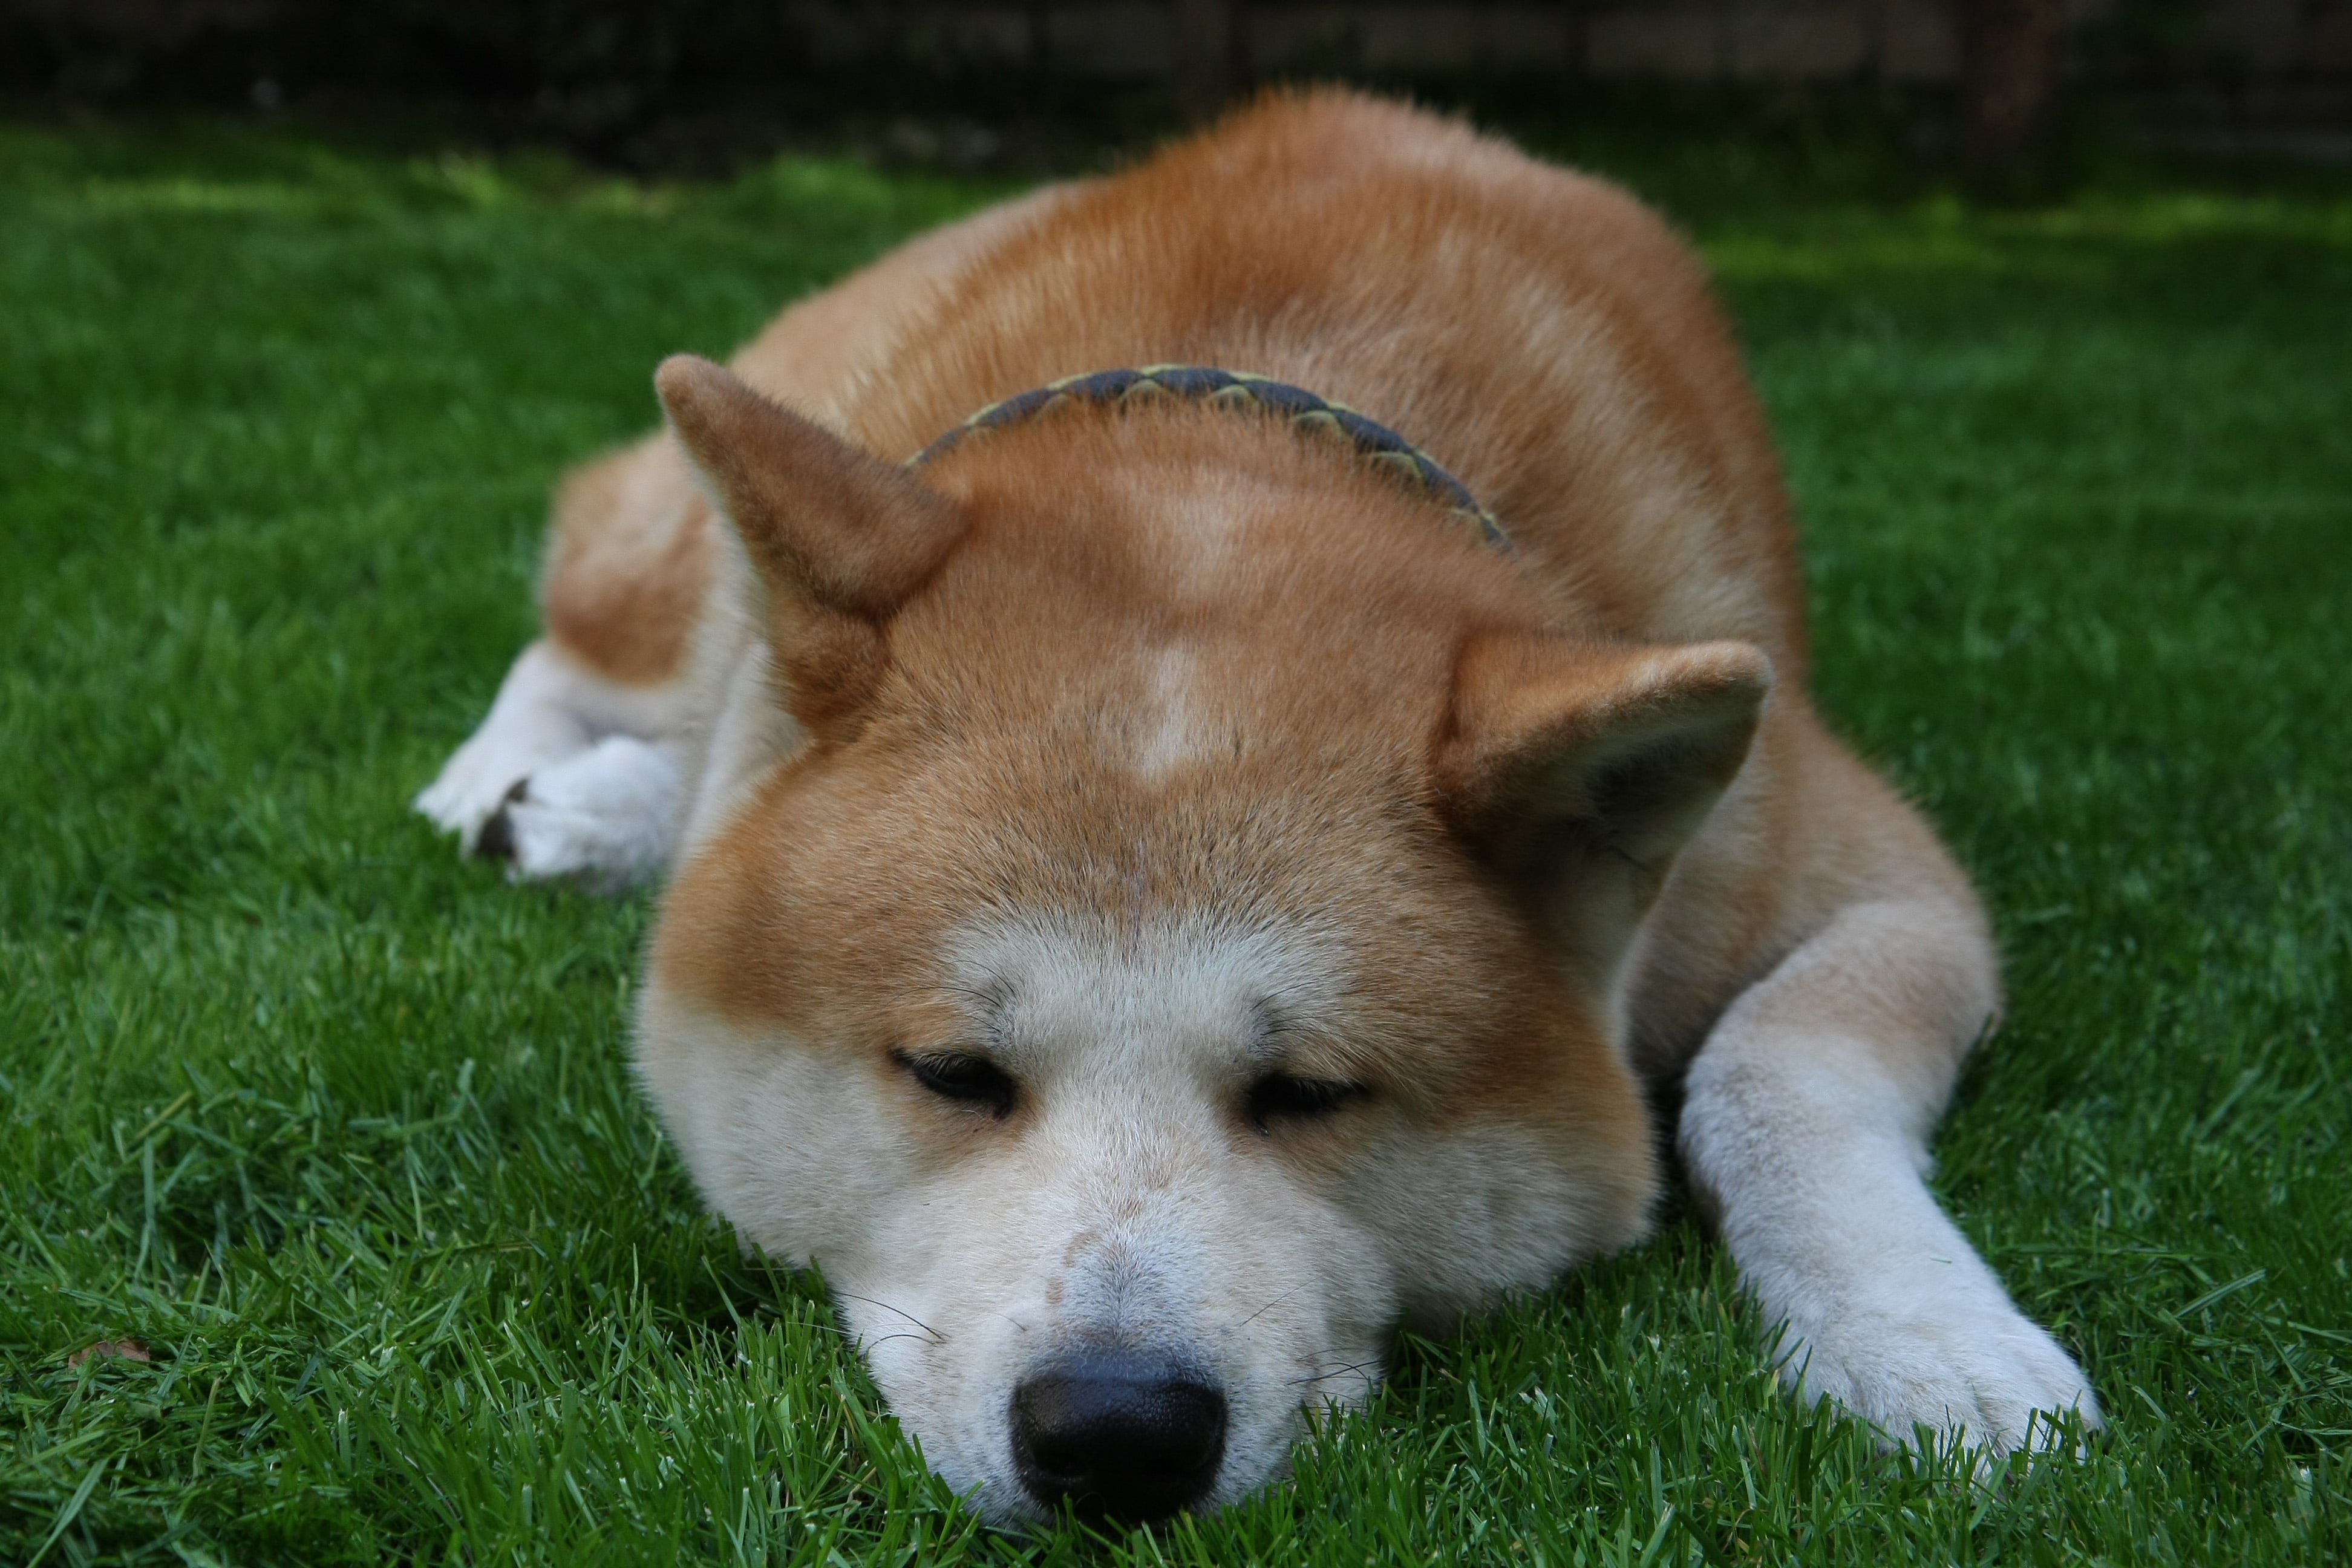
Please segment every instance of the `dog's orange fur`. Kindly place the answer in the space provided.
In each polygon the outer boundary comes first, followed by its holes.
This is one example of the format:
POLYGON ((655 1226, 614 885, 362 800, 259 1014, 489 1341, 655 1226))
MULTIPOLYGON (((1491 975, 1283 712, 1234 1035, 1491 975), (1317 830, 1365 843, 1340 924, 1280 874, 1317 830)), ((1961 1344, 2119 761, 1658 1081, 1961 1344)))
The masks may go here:
MULTIPOLYGON (((604 678, 626 686, 656 686, 685 673, 698 615, 714 586, 710 510, 676 440, 659 434, 582 468, 567 479, 557 499, 541 597, 547 632, 559 646, 604 678)), ((838 396, 879 362, 940 276, 962 265, 983 246, 1055 198, 1051 190, 915 240, 851 279, 786 310, 735 358, 734 367, 752 386, 803 409, 831 412, 838 396)))
MULTIPOLYGON (((1727 329, 1689 254, 1651 213, 1609 184, 1541 171, 1465 132, 1377 102, 1328 96, 1277 100, 1124 177, 1067 193, 1043 219, 931 244, 784 316, 739 363, 748 381, 823 413, 867 452, 908 455, 979 405, 1080 369, 1171 361, 1240 366, 1318 389, 1411 433, 1506 519, 1525 566, 1517 571, 1339 451, 1223 411, 1182 406, 1086 426, 1050 418, 969 443, 925 477, 959 511, 955 528, 908 527, 924 554, 870 563, 881 580, 846 616, 808 601, 780 607, 769 638, 819 746, 771 788, 782 796, 849 711, 893 737, 873 773, 825 769, 819 798, 888 802, 887 823, 831 836, 804 795, 787 811, 749 810, 672 888, 654 963, 666 980, 729 1011, 790 1019, 820 1039, 866 1037, 878 1071, 912 975, 972 900, 1117 907, 1120 879, 1150 868, 1149 902, 1179 907, 1228 896, 1229 863, 1186 881, 1201 844, 1263 858, 1248 875, 1276 906, 1393 913, 1390 940, 1366 934, 1350 1072, 1454 1113, 1559 1118, 1559 1147, 1607 1152, 1620 1196, 1611 1240, 1636 1233, 1654 1177, 1634 1085, 1505 899, 1435 872, 1418 891, 1388 827, 1347 844, 1345 802, 1467 790, 1431 774, 1432 744, 1453 722, 1458 664, 1483 639, 1571 636, 1603 645, 1740 641, 1766 650, 1780 679, 1716 854, 1690 858, 1656 925, 1678 938, 1658 1005, 1633 1008, 1650 1064, 1686 1051, 1721 1001, 1853 890, 1836 854, 1857 814, 1909 819, 1820 731, 1804 703, 1801 586, 1778 467, 1727 329), (1135 701, 1144 646, 1169 635, 1204 637, 1221 647, 1210 681, 1250 723, 1223 766, 1163 782, 1132 775, 1133 738, 1103 742, 1135 701), (900 770, 950 726, 966 746, 912 788, 900 770), (1213 511, 1242 544, 1204 567, 1192 528, 1213 511), (1015 755, 973 754, 972 731, 1003 735, 1015 755), (1461 996, 1460 1018, 1433 1028, 1432 997, 1461 996), (781 952, 764 931, 834 933, 781 952), (1237 801, 1262 843, 1234 843, 1237 801), (950 552, 956 571, 914 595, 950 552)), ((810 551, 824 561, 893 537, 868 518, 810 551)), ((728 454, 749 437, 686 430, 694 449, 728 454)), ((821 477, 818 454, 793 451, 777 465, 821 477)), ((759 503, 734 508, 759 555, 759 503)))
MULTIPOLYGON (((975 1000, 955 956, 976 927, 1047 917, 1128 941, 1215 920, 1328 955, 1336 987, 1279 1036, 1284 1071, 1363 1087, 1358 1108, 1251 1144, 1227 1096, 1234 1165, 1274 1158, 1343 1209, 1402 1147, 1461 1151, 1462 1174, 1387 1238, 1400 1310, 1442 1316, 1641 1234, 1659 1181, 1640 1082, 1691 1074, 1683 1146, 1744 1270, 1830 1390, 1900 1436, 1918 1419, 2015 1442, 2033 1408, 2096 1408, 2071 1360, 2017 1313, 1918 1184, 1927 1132, 1999 994, 1990 942, 1971 888, 1923 822, 1823 729, 1809 703, 1801 581, 1788 497, 1730 332, 1691 253, 1629 195, 1403 108, 1329 92, 1275 97, 1124 174, 1048 190, 922 239, 784 314, 725 371, 681 358, 657 378, 672 428, 581 473, 561 499, 543 595, 561 659, 601 676, 600 711, 670 713, 649 731, 689 758, 686 834, 650 957, 640 1058, 700 1182, 763 1245, 808 1249, 806 1216, 764 1184, 761 1139, 709 1107, 769 1082, 761 1052, 803 1051, 890 1114, 924 1170, 1017 1173, 1029 1098, 992 1123, 917 1085, 899 1047, 972 1037, 975 1000), (1349 450, 1273 418, 1176 400, 1056 411, 968 438, 918 471, 900 465, 981 406, 1076 373, 1171 362, 1260 373, 1353 405, 1428 450, 1502 518, 1517 553, 1501 554, 1349 450), (1549 1195, 1513 1208, 1514 1170, 1549 1195)), ((463 753, 428 799, 456 826, 501 798, 495 749, 463 753)), ((534 651, 512 677, 524 695, 572 679, 534 651)), ((1002 1480, 1003 1455, 967 1436, 961 1473, 1002 1480)))
MULTIPOLYGON (((1518 627, 1646 645, 1738 638, 1767 652, 1777 680, 1740 786, 1719 811, 1745 831, 1710 835, 1717 855, 1678 867, 1649 988, 1633 1005, 1640 1064, 1658 1070, 1689 1049, 1725 997, 1877 879, 1928 877, 1966 899, 1966 882, 1916 818, 1821 730, 1806 700, 1802 590, 1788 504, 1766 426, 1700 267, 1654 215, 1609 184, 1533 165, 1502 147, 1392 105, 1325 93, 1276 99, 1118 179, 1053 191, 924 239, 784 314, 734 362, 744 380, 887 458, 907 456, 982 405, 1079 370, 1159 362, 1216 363, 1284 378, 1366 410, 1430 450, 1504 519, 1528 570, 1514 577, 1336 454, 1219 414, 1176 410, 1150 418, 1152 461, 1211 467, 1345 496, 1318 526, 1285 520, 1255 536, 1268 555, 1288 544, 1322 600, 1370 606, 1409 584, 1435 647, 1476 628, 1518 627), (1486 601, 1447 624, 1431 580, 1441 563, 1486 601), (1396 513, 1394 555, 1374 560, 1365 513, 1396 513)), ((655 681, 682 669, 694 609, 714 581, 703 536, 709 514, 667 434, 583 472, 561 502, 546 595, 550 632, 582 662, 620 682, 655 681)), ((1007 527, 1044 531, 1075 496, 1137 479, 1101 445, 1144 436, 1045 424, 973 443, 931 477, 953 499, 990 490, 1007 527)), ((1148 549, 1111 559, 1098 511, 1022 548, 1066 561, 1088 595, 1130 581, 1147 600, 1172 565, 1148 549)), ((1329 715, 1345 631, 1325 648, 1264 648, 1307 712, 1329 715)), ((1370 686, 1367 711, 1442 685, 1443 660, 1370 686)), ((1309 624, 1318 611, 1297 602, 1253 607, 1273 636, 1309 624)), ((983 616, 995 619, 1035 585, 1008 584, 983 616)), ((1393 642, 1400 620, 1364 623, 1393 642)))

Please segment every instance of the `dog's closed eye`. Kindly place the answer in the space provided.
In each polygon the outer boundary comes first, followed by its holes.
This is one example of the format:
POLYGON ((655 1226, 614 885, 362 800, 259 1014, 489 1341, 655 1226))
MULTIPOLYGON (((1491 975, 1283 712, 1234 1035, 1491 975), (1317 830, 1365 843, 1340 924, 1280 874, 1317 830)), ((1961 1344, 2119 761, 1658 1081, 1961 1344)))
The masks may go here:
POLYGON ((916 1052, 893 1051, 893 1058, 924 1088, 946 1100, 983 1107, 1000 1119, 1011 1113, 1020 1095, 1016 1080, 986 1058, 964 1052, 916 1052))
POLYGON ((1363 1085, 1339 1080, 1308 1078, 1276 1072, 1261 1077, 1249 1087, 1244 1110, 1251 1125, 1261 1133, 1270 1132, 1276 1121, 1307 1121, 1328 1117, 1350 1103, 1364 1098, 1370 1092, 1363 1085))

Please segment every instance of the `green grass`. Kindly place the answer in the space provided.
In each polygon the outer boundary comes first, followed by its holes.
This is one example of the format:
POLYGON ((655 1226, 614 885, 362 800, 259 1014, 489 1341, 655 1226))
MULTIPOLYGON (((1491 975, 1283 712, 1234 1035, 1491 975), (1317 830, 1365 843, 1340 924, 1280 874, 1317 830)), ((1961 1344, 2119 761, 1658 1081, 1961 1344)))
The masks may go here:
POLYGON ((1990 1493, 1782 1400, 1719 1253, 1679 1208, 1654 1242, 1443 1342, 1408 1344, 1381 1400, 1302 1452, 1297 1480, 1216 1520, 1110 1544, 992 1536, 946 1497, 879 1405, 812 1282, 751 1266, 698 1205, 626 1075, 625 1007, 646 904, 505 885, 435 838, 404 804, 475 720, 521 640, 544 491, 564 464, 651 421, 648 368, 667 351, 724 352, 784 300, 990 191, 801 160, 704 189, 607 185, 552 163, 403 161, 295 141, 0 131, 0 1561, 206 1563, 1046 1560, 1515 1563, 2299 1562, 2352 1553, 2352 199, 2311 186, 2239 195, 2157 179, 2030 212, 1807 198, 1801 180, 1765 203, 1738 159, 1646 163, 1720 268, 1780 433, 1809 531, 1823 698, 1842 726, 1931 807, 1989 889, 2010 955, 2012 1004, 1940 1140, 1940 1189, 2027 1308, 2085 1360, 2113 1421, 2084 1459, 2022 1468, 1990 1493), (152 1362, 74 1354, 134 1335, 152 1362))

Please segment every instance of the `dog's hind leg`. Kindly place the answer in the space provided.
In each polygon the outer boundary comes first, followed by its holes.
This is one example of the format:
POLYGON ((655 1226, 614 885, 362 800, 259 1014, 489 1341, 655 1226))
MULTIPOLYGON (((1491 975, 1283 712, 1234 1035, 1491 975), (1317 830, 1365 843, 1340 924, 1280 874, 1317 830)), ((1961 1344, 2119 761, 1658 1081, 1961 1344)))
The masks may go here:
MULTIPOLYGON (((509 858, 517 878, 583 875, 611 885, 645 879, 666 868, 700 782, 714 723, 752 629, 740 619, 729 577, 726 534, 676 439, 664 431, 575 470, 558 493, 541 593, 546 634, 515 662, 488 718, 414 804, 472 851, 509 858)), ((736 358, 745 378, 761 392, 833 421, 833 398, 904 333, 919 331, 945 298, 946 281, 1066 196, 1062 187, 1048 187, 919 238, 856 275, 789 309, 736 358)))
POLYGON ((712 583, 712 517, 673 442, 657 436, 579 470, 559 496, 541 595, 548 635, 526 648, 509 671, 488 717, 415 803, 420 812, 459 837, 466 851, 508 859, 518 879, 578 875, 611 886, 653 878, 667 865, 698 751, 707 702, 702 700, 712 583))
POLYGON ((1916 1426, 1999 1451, 2051 1439, 2045 1413, 2073 1409, 2095 1426, 2098 1406, 2081 1370, 2050 1335, 2023 1316, 1927 1187, 1927 1139, 1965 1053, 1999 1005, 1994 951, 1979 913, 1965 891, 1922 886, 1850 905, 1728 1008, 1691 1065, 1679 1135, 1688 1171, 1769 1323, 1782 1324, 1783 1378, 1812 1398, 1830 1396, 1897 1442, 1912 1442, 1916 1426))
POLYGON ((615 886, 646 879, 664 868, 679 816, 687 766, 676 724, 665 721, 663 694, 618 687, 581 666, 549 639, 529 645, 509 671, 488 717, 414 804, 441 828, 459 834, 464 851, 509 860, 520 879, 579 874, 615 886))

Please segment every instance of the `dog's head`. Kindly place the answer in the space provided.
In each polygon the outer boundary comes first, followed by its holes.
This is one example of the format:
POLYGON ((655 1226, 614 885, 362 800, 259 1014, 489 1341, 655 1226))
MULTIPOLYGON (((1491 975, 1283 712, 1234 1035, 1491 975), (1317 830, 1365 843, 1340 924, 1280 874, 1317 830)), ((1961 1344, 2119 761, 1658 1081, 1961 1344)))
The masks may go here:
POLYGON ((659 383, 674 425, 740 532, 764 603, 774 680, 741 682, 715 745, 709 810, 667 896, 639 1020, 644 1073, 702 1190, 751 1243, 822 1267, 885 1392, 935 1467, 995 1518, 1042 1517, 1066 1502, 1133 1519, 1231 1501, 1281 1471, 1307 1408, 1365 1395, 1396 1323, 1442 1321, 1638 1235, 1656 1184, 1648 1126, 1612 1021, 1612 977, 1672 857, 1741 763, 1768 676, 1745 645, 1641 647, 1548 639, 1528 591, 1469 543, 1433 548, 1430 508, 1376 481, 1335 480, 1331 454, 1253 421, 1198 409, 1090 421, 1083 465, 1048 425, 1002 433, 921 483, 754 395, 714 365, 674 360, 659 383), (740 739, 762 725, 793 738, 782 756, 740 739))

